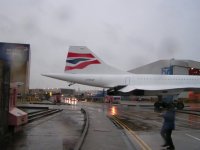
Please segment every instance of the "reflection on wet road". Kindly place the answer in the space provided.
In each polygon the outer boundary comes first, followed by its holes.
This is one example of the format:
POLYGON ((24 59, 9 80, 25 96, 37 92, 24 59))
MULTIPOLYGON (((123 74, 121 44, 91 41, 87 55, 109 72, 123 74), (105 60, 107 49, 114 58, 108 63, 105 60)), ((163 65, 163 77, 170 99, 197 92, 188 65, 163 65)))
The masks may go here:
POLYGON ((116 106, 112 106, 110 109, 110 113, 113 117, 113 115, 117 115, 117 107, 116 106))
MULTIPOLYGON (((107 105, 108 115, 115 115, 117 116, 126 122, 129 121, 129 122, 133 122, 134 125, 135 123, 136 122, 142 124, 143 128, 141 128, 141 130, 144 128, 149 128, 147 129, 155 130, 159 129, 162 124, 162 117, 159 115, 163 112, 156 112, 153 110, 153 106, 145 107, 132 106, 118 105, 109 105, 111 104, 107 105)), ((176 116, 176 126, 178 129, 181 128, 185 128, 200 129, 200 116, 199 111, 200 113, 200 109, 196 104, 195 108, 195 112, 194 112, 193 112, 194 108, 194 104, 193 107, 187 107, 187 112, 183 111, 177 111, 176 116), (196 114, 194 115, 193 113, 194 113, 196 114)))
POLYGON ((84 117, 80 110, 80 107, 76 106, 63 105, 59 106, 50 106, 64 109, 63 111, 57 114, 38 120, 26 125, 23 130, 23 131, 15 135, 13 139, 8 145, 5 149, 8 150, 29 150, 27 149, 34 150, 69 150, 73 149, 75 145, 81 134, 83 125, 84 123, 84 117))
MULTIPOLYGON (((139 104, 141 105, 107 105, 108 115, 113 115, 121 122, 137 133, 140 137, 142 139, 153 149, 157 150, 160 149, 160 145, 162 144, 162 140, 160 134, 160 130, 162 126, 163 122, 163 118, 161 117, 162 111, 156 112, 154 110, 153 105, 139 104)), ((175 130, 172 135, 176 148, 177 149, 189 149, 194 150, 199 149, 200 145, 200 109, 199 104, 187 104, 188 106, 182 111, 177 111, 176 114, 176 125, 175 130)))

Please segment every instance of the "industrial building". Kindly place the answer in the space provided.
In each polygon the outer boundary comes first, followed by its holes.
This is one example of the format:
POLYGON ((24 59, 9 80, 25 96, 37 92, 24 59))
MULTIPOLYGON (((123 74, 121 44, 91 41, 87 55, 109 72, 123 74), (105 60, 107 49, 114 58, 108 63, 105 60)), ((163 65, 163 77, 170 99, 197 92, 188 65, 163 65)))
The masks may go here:
POLYGON ((19 110, 15 108, 17 93, 23 94, 27 92, 28 92, 29 86, 29 80, 30 58, 30 45, 28 44, 12 43, 6 43, 0 42, 0 145, 2 141, 8 134, 8 126, 12 124, 17 122, 12 122, 9 120, 13 119, 12 121, 17 118, 16 114, 13 114, 13 110, 18 113, 19 110))
POLYGON ((7 58, 7 62, 9 63, 10 69, 10 82, 13 83, 17 82, 19 86, 18 92, 21 94, 28 93, 29 88, 30 66, 30 46, 29 44, 11 43, 6 43, 0 42, 0 49, 2 57, 7 58))
POLYGON ((200 75, 200 62, 195 61, 191 60, 178 60, 172 59, 170 60, 160 60, 143 66, 130 70, 129 72, 137 74, 160 74, 183 75, 200 75))
MULTIPOLYGON (((171 59, 169 60, 160 60, 143 66, 130 70, 129 72, 136 74, 159 74, 176 75, 200 75, 200 62, 195 61, 191 60, 181 60, 171 59)), ((199 93, 189 92, 185 92, 180 95, 181 98, 183 98, 200 99, 200 95, 199 93)))

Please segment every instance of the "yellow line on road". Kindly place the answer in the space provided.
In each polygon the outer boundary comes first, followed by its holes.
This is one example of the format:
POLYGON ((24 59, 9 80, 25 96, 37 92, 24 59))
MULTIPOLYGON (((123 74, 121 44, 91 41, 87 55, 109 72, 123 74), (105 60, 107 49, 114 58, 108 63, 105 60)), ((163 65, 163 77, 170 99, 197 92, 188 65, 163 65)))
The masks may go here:
POLYGON ((125 124, 119 120, 116 116, 111 117, 122 127, 125 129, 126 129, 130 132, 132 136, 140 146, 143 150, 151 150, 151 149, 138 135, 125 124))

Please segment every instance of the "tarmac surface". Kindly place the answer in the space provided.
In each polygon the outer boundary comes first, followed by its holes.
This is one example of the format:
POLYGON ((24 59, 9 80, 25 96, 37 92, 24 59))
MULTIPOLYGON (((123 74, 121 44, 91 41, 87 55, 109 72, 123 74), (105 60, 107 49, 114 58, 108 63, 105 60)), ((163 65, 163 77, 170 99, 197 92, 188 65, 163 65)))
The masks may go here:
POLYGON ((22 131, 16 134, 6 147, 0 150, 72 150, 77 142, 81 134, 84 122, 84 116, 81 112, 79 107, 70 106, 66 105, 61 105, 63 106, 48 106, 50 107, 59 108, 63 109, 63 111, 55 114, 38 120, 28 124, 24 126, 22 131))
MULTIPOLYGON (((162 150, 161 145, 164 144, 160 134, 160 130, 162 126, 162 118, 157 116, 159 115, 154 112, 153 108, 152 103, 135 102, 136 103, 130 102, 126 102, 121 105, 98 104, 90 103, 85 103, 85 106, 83 106, 89 113, 90 117, 90 125, 89 130, 82 148, 84 150, 91 150, 95 149, 100 150, 113 150, 124 149, 122 150, 131 149, 144 149, 137 145, 136 138, 128 136, 128 134, 125 134, 124 130, 117 128, 108 118, 109 113, 113 113, 113 107, 118 107, 118 109, 114 110, 115 115, 120 114, 119 108, 131 113, 126 114, 127 120, 132 120, 128 117, 136 118, 135 120, 133 119, 134 123, 139 123, 141 127, 140 129, 136 128, 132 131, 148 146, 147 150, 162 150)), ((200 150, 200 117, 189 114, 185 114, 177 113, 176 116, 176 129, 172 132, 172 137, 176 150, 200 150)), ((199 104, 192 104, 199 110, 199 104)))
POLYGON ((135 150, 137 149, 129 140, 125 133, 121 130, 120 130, 108 119, 107 114, 107 106, 96 104, 91 104, 93 105, 91 108, 90 104, 84 104, 86 105, 82 107, 87 110, 89 114, 89 119, 90 123, 88 132, 82 147, 81 150, 135 150))
MULTIPOLYGON (((81 112, 81 108, 83 108, 89 113, 89 127, 86 136, 82 145, 81 150, 138 150, 142 149, 137 143, 135 138, 128 135, 127 131, 117 127, 108 117, 109 114, 115 113, 119 115, 125 111, 126 111, 125 115, 129 121, 133 121, 137 123, 143 122, 142 127, 134 130, 135 134, 145 143, 149 146, 149 150, 160 150, 163 143, 160 133, 160 129, 162 125, 162 119, 157 117, 153 110, 152 103, 130 102, 124 102, 120 105, 116 105, 97 103, 82 102, 75 105, 62 105, 58 106, 54 105, 48 105, 49 107, 54 108, 64 109, 62 112, 49 116, 26 125, 21 132, 15 135, 13 139, 5 149, 6 150, 73 150, 81 136, 84 125, 84 116, 81 112), (144 126, 150 126, 149 130, 145 130, 144 126), (116 111, 113 107, 117 107, 116 111)), ((172 138, 175 144, 176 150, 199 150, 200 146, 200 117, 187 114, 177 114, 176 119, 176 130, 172 134, 172 138), (195 123, 195 127, 191 124, 195 123)), ((194 106, 198 109, 200 108, 195 104, 194 106)))

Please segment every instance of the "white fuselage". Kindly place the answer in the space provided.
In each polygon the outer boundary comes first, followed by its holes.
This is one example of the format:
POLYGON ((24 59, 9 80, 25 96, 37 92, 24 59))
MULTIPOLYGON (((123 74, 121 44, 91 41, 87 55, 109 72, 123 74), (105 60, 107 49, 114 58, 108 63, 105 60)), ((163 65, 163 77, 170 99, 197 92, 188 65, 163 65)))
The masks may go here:
POLYGON ((200 88, 200 78, 199 76, 179 75, 161 75, 131 74, 74 74, 65 73, 61 74, 49 74, 44 76, 46 76, 57 79, 74 83, 77 83, 92 86, 107 88, 109 88, 121 85, 122 86, 134 86, 138 88, 136 89, 151 90, 161 90, 165 89, 186 88, 200 88))

